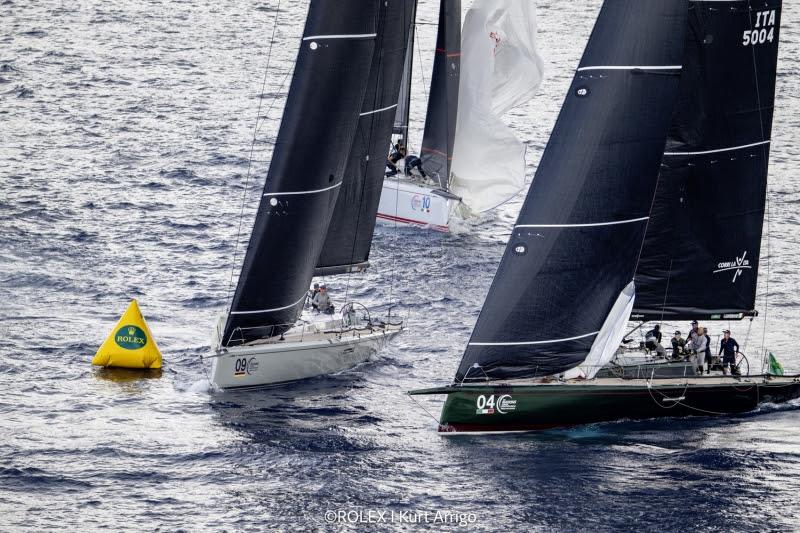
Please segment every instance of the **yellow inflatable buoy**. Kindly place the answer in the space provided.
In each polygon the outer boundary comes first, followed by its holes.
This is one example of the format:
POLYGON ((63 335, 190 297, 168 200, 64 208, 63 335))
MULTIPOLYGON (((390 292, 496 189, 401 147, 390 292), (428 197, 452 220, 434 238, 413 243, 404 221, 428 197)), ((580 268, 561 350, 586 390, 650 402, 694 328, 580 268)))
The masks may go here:
POLYGON ((108 337, 100 347, 92 360, 93 365, 108 367, 117 367, 143 369, 160 369, 162 364, 162 356, 142 315, 137 302, 134 298, 108 337))

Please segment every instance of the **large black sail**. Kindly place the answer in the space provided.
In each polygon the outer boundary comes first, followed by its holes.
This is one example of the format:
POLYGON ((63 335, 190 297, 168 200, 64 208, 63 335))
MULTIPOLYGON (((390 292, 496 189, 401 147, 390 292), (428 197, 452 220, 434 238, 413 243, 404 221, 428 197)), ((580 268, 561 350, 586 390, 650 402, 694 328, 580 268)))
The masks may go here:
POLYGON ((299 315, 325 236, 337 197, 357 126, 374 49, 380 0, 312 0, 282 120, 264 190, 222 338, 222 344, 280 333, 281 326, 273 331, 269 327, 293 323, 299 315))
POLYGON ((605 0, 584 53, 456 375, 456 381, 522 378, 554 374, 579 365, 587 356, 600 329, 624 288, 632 281, 655 188, 672 110, 676 99, 686 23, 687 0, 605 0))
POLYGON ((450 164, 453 151, 457 111, 460 65, 461 27, 461 0, 440 0, 440 7, 437 38, 425 126, 421 148, 421 158, 424 170, 439 182, 440 187, 444 189, 448 187, 450 164))
POLYGON ((375 50, 356 132, 349 154, 345 175, 323 249, 317 263, 318 273, 332 274, 344 272, 368 260, 385 171, 386 159, 390 143, 403 73, 403 68, 410 29, 412 24, 415 0, 389 0, 381 3, 375 50))
POLYGON ((766 193, 770 135, 773 113, 781 4, 780 0, 691 2, 681 89, 669 136, 656 196, 636 278, 637 294, 633 317, 648 320, 701 318, 737 318, 754 313, 757 277, 766 193))

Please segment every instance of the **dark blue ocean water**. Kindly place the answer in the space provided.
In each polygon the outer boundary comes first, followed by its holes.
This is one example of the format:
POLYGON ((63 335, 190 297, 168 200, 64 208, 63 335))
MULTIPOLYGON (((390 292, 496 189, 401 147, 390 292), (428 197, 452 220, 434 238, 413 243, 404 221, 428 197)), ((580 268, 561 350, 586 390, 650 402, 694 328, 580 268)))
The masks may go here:
MULTIPOLYGON (((404 521, 427 512, 472 513, 471 531, 607 530, 704 531, 800 530, 800 412, 792 405, 723 420, 705 419, 620 422, 518 436, 441 438, 435 432, 439 400, 412 401, 404 391, 451 380, 521 202, 515 201, 480 221, 459 224, 451 235, 380 226, 375 237, 372 271, 363 276, 327 281, 341 300, 344 293, 372 306, 397 301, 410 329, 370 362, 346 373, 268 392, 221 394, 210 389, 200 356, 207 353, 212 325, 226 304, 243 193, 247 187, 243 227, 248 231, 280 115, 306 3, 283 0, 262 110, 251 177, 247 178, 248 161, 277 0, 67 2, 1 0, 0 19, 0 530, 179 530, 344 529, 358 525, 325 522, 330 511, 393 512, 399 520, 382 528, 416 528, 404 521), (88 362, 132 296, 138 299, 167 361, 160 377, 96 370, 88 362)), ((784 14, 770 188, 769 276, 759 289, 761 315, 747 336, 747 324, 732 324, 735 334, 754 354, 767 345, 791 371, 798 372, 800 203, 798 131, 800 98, 800 12, 787 1, 784 14)), ((534 170, 599 7, 598 0, 537 4, 549 76, 535 102, 510 114, 512 123, 529 146, 529 171, 534 170)), ((418 61, 415 118, 422 124, 430 54, 418 61)), ((438 1, 421 0, 421 21, 434 22, 438 1)), ((424 50, 433 47, 433 29, 422 25, 419 36, 424 50)), ((430 530, 459 529, 452 525, 427 523, 430 530)), ((322 98, 337 88, 320 88, 322 98)))

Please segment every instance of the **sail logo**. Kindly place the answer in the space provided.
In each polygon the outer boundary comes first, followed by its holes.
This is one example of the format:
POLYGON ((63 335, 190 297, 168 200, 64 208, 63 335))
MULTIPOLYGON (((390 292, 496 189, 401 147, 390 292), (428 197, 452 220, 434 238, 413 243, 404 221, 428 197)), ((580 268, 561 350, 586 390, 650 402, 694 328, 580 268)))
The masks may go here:
POLYGON ((117 345, 123 349, 132 350, 136 350, 144 347, 147 343, 147 337, 144 331, 136 325, 124 325, 115 334, 114 338, 117 345))
POLYGON ((725 261, 717 263, 717 268, 713 272, 714 274, 733 271, 734 273, 731 283, 735 283, 738 277, 742 275, 744 269, 752 269, 752 266, 747 258, 746 260, 747 251, 744 251, 741 257, 737 256, 734 261, 725 261))
POLYGON ((750 29, 744 30, 742 36, 742 46, 754 46, 768 42, 772 43, 775 38, 776 10, 756 11, 756 18, 754 28, 750 29))
POLYGON ((516 410, 516 405, 517 401, 512 398, 511 395, 502 395, 497 398, 496 399, 494 394, 489 396, 481 395, 477 397, 476 404, 476 414, 487 414, 489 415, 497 413, 502 414, 506 414, 507 412, 516 410))

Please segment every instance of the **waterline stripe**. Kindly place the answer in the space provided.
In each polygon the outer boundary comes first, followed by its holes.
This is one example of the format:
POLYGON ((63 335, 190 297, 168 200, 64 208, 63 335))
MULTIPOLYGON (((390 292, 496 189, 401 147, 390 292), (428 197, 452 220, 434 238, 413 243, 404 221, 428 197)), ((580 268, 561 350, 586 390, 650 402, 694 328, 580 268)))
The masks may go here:
POLYGON ((571 341, 593 336, 599 333, 599 330, 594 332, 578 336, 567 338, 538 341, 516 342, 469 342, 468 345, 475 346, 505 346, 528 345, 548 344, 571 341))
POLYGON ((309 36, 302 39, 304 41, 312 40, 335 39, 365 39, 374 38, 378 35, 375 33, 368 34, 341 34, 319 35, 309 36))
POLYGON ((255 314, 271 312, 283 310, 291 308, 297 305, 303 301, 307 296, 305 293, 300 299, 292 304, 278 308, 248 311, 232 311, 228 314, 232 315, 236 315, 255 314))
POLYGON ((597 70, 678 70, 682 69, 682 65, 667 65, 665 66, 595 66, 581 67, 576 70, 579 72, 597 70))
POLYGON ((524 224, 516 225, 515 228, 561 228, 584 227, 589 227, 604 226, 624 224, 648 220, 649 216, 619 221, 595 223, 575 224, 524 224))
POLYGON ((771 143, 771 139, 766 141, 763 141, 749 144, 725 148, 704 151, 690 152, 665 152, 664 155, 667 156, 677 156, 696 155, 700 155, 724 152, 731 151, 753 147, 771 143))
POLYGON ((266 197, 272 196, 295 195, 314 194, 327 191, 335 188, 341 186, 342 182, 336 184, 326 188, 314 190, 305 191, 283 192, 264 193, 263 196, 266 197))
POLYGON ((398 105, 399 104, 394 104, 383 108, 370 111, 361 113, 360 114, 359 116, 364 116, 389 110, 397 107, 398 105))

